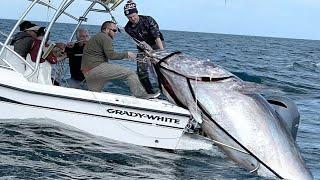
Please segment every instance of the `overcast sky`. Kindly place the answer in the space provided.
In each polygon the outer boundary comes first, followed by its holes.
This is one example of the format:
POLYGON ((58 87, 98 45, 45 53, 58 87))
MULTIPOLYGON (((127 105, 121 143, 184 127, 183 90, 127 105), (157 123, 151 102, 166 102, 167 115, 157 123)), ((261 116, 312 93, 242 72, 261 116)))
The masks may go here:
MULTIPOLYGON (((206 32, 231 34, 265 36, 320 40, 320 27, 319 23, 320 15, 320 0, 225 0, 145 0, 135 0, 140 14, 153 16, 157 21, 161 29, 200 32, 206 32)), ((18 19, 30 2, 26 0, 0 0, 0 18, 11 19, 18 19)), ((31 15, 27 17, 28 20, 47 21, 50 17, 53 11, 47 11, 45 7, 40 7, 32 11, 31 15)), ((120 25, 124 26, 127 20, 123 13, 123 4, 121 4, 114 14, 120 25)), ((101 15, 89 16, 88 24, 100 24, 104 21, 109 19, 109 16, 101 15)), ((74 0, 78 3, 70 8, 69 12, 75 13, 79 17, 83 6, 88 4, 79 0, 74 0)), ((67 22, 71 22, 69 18, 65 18, 59 21, 67 22)), ((57 0, 50 0, 54 5, 57 0)))

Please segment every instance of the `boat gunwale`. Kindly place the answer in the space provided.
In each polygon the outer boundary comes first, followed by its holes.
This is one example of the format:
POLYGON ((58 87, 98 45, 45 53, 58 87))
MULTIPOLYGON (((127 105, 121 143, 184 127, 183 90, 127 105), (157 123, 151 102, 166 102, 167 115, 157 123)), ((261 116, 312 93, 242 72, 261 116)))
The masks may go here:
POLYGON ((102 115, 90 113, 88 113, 77 111, 68 110, 56 108, 51 107, 47 107, 43 106, 35 105, 24 103, 6 98, 0 96, 0 103, 1 101, 3 102, 16 104, 24 106, 30 106, 36 108, 47 109, 57 111, 61 111, 71 113, 79 114, 84 115, 97 117, 102 118, 106 118, 111 119, 124 121, 137 123, 141 124, 152 125, 152 126, 154 125, 158 126, 163 127, 174 129, 178 129, 182 130, 185 129, 185 128, 174 126, 165 125, 161 124, 148 122, 138 121, 133 120, 129 119, 115 117, 102 115))
MULTIPOLYGON (((190 117, 190 114, 186 114, 177 112, 173 112, 167 111, 141 107, 126 105, 119 104, 103 101, 82 98, 56 94, 51 93, 39 92, 16 87, 10 85, 4 84, 0 82, 0 86, 11 89, 24 92, 33 94, 49 96, 59 98, 68 99, 85 102, 96 103, 103 105, 107 105, 119 107, 124 108, 135 109, 139 110, 152 112, 159 113, 167 114, 185 117, 190 117)), ((177 107, 181 108, 182 107, 177 106, 177 107)), ((140 100, 144 100, 146 99, 142 99, 140 100)), ((116 95, 118 94, 113 94, 116 95)))

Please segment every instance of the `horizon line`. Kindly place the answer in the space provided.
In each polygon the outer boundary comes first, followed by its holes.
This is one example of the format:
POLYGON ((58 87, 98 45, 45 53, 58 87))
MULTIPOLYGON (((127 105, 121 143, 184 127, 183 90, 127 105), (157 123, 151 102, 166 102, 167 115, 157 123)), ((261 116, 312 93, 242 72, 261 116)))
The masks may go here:
MULTIPOLYGON (((238 36, 258 37, 261 38, 268 38, 285 39, 299 40, 316 41, 320 41, 320 39, 310 39, 304 38, 288 37, 272 36, 260 35, 242 34, 232 34, 219 32, 215 32, 197 31, 192 31, 182 30, 166 29, 162 29, 160 30, 167 31, 175 31, 179 32, 196 33, 213 34, 223 35, 238 36)), ((77 23, 67 22, 62 22, 58 21, 55 23, 60 24, 75 24, 77 23)), ((19 19, 15 19, 1 18, 0 16, 0 19, 7 20, 16 21, 19 19)), ((86 24, 83 26, 99 26, 101 25, 95 24, 86 24)), ((32 21, 37 22, 46 23, 46 21, 33 20, 29 20, 27 21, 32 21)), ((122 26, 121 28, 123 28, 122 26)))

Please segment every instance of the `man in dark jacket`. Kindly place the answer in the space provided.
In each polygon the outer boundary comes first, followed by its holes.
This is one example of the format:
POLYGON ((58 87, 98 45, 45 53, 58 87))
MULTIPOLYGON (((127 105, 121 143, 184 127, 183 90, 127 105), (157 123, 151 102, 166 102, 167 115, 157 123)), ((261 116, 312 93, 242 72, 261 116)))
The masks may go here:
MULTIPOLYGON (((133 38, 141 42, 143 41, 150 45, 154 50, 159 49, 161 50, 165 48, 164 47, 162 41, 163 41, 163 37, 159 29, 159 27, 156 21, 150 16, 148 16, 138 15, 138 11, 136 7, 136 5, 133 1, 129 0, 125 6, 124 7, 124 12, 129 21, 126 25, 125 27, 125 31, 133 38)), ((147 91, 149 93, 153 93, 153 89, 149 78, 148 68, 147 63, 143 62, 137 62, 137 71, 141 82, 147 91)), ((138 46, 139 51, 143 51, 139 48, 138 46)))
POLYGON ((85 46, 90 37, 89 36, 88 30, 81 28, 79 28, 76 33, 76 37, 77 41, 74 43, 71 42, 67 44, 67 46, 65 50, 69 59, 69 64, 71 76, 73 80, 80 81, 82 82, 85 79, 83 74, 81 70, 81 65, 83 53, 84 46, 85 46))

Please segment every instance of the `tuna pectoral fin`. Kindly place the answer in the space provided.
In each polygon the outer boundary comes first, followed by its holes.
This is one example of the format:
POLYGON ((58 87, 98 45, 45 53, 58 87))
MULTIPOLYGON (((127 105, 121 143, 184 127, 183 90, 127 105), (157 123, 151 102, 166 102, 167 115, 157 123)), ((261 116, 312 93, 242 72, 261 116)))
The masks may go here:
POLYGON ((201 110, 197 107, 196 103, 192 104, 190 104, 188 105, 188 109, 191 114, 196 121, 200 124, 202 124, 202 114, 201 110))
POLYGON ((286 97, 278 96, 271 96, 266 98, 269 104, 271 104, 271 105, 279 116, 279 120, 281 120, 283 124, 289 133, 289 135, 290 133, 295 141, 296 139, 297 133, 300 120, 300 114, 296 105, 292 100, 286 97))

